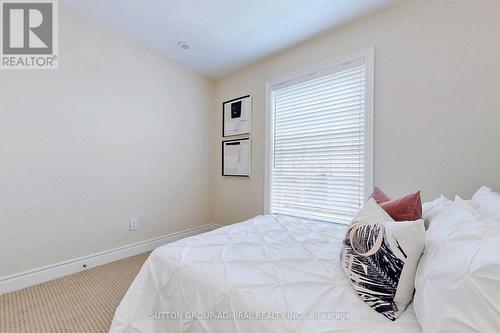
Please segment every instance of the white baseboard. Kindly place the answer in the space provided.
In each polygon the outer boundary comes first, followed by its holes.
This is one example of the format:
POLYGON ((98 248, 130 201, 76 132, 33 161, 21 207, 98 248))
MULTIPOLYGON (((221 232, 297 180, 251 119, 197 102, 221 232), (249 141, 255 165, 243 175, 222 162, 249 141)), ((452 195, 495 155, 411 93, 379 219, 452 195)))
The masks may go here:
POLYGON ((21 289, 81 271, 132 256, 152 250, 158 247, 178 240, 187 237, 210 231, 216 229, 221 226, 214 224, 207 224, 202 226, 193 228, 178 232, 140 242, 105 251, 69 260, 46 266, 2 277, 0 277, 0 295, 6 293, 21 289))

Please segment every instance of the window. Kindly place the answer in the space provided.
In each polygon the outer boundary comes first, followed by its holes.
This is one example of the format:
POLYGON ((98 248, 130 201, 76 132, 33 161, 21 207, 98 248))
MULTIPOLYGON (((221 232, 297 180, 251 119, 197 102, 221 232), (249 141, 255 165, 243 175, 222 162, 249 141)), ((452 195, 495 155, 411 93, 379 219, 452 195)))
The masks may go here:
POLYGON ((372 75, 373 51, 371 50, 338 60, 311 70, 292 75, 267 85, 268 93, 267 163, 266 178, 267 182, 266 209, 271 213, 276 213, 347 224, 359 209, 372 187, 372 75))

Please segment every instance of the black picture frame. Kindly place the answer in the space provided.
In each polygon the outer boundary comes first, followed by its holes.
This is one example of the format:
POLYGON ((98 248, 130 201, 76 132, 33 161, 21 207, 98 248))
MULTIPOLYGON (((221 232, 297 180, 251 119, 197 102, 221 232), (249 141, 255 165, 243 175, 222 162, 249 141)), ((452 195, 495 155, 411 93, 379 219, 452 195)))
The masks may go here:
POLYGON ((227 177, 244 177, 248 178, 250 177, 251 169, 251 143, 250 138, 247 137, 247 138, 224 140, 221 143, 221 163, 222 161, 221 169, 221 175, 227 177), (250 151, 249 170, 249 174, 247 175, 225 174, 224 171, 224 164, 225 160, 224 147, 226 143, 238 142, 242 142, 240 141, 248 141, 250 144, 250 151))
POLYGON ((225 100, 222 104, 222 136, 223 138, 230 137, 234 137, 242 135, 249 135, 250 133, 251 132, 242 133, 231 135, 225 135, 225 111, 224 113, 225 105, 229 103, 230 103, 247 98, 251 97, 251 95, 249 94, 244 96, 243 96, 226 101, 225 100))

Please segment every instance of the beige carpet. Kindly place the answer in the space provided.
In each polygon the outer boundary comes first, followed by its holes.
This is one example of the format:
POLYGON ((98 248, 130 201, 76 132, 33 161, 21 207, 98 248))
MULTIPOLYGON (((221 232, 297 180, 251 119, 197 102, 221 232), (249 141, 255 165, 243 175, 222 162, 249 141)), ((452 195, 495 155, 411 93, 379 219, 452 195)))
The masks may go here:
POLYGON ((127 290, 150 252, 93 268, 68 276, 35 286, 0 296, 0 332, 18 333, 41 332, 78 332, 87 333, 108 332, 115 310, 127 290))

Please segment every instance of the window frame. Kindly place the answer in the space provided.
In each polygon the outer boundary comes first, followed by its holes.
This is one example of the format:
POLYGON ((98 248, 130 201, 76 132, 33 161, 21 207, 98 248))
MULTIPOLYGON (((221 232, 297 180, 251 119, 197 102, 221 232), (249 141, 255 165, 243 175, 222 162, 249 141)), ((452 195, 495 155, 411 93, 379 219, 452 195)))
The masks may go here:
MULTIPOLYGON (((343 67, 354 62, 365 63, 365 104, 364 127, 365 150, 364 155, 364 187, 363 194, 366 201, 373 188, 373 144, 374 140, 373 129, 373 100, 374 78, 374 47, 369 48, 337 57, 335 59, 322 63, 288 74, 267 81, 265 85, 266 91, 265 122, 265 179, 264 210, 265 214, 270 214, 272 194, 272 176, 274 145, 274 111, 273 94, 275 90, 327 75, 340 70, 343 67)), ((327 219, 321 219, 321 221, 336 223, 341 222, 333 222, 327 219)), ((311 218, 310 216, 304 215, 303 218, 311 218)))

